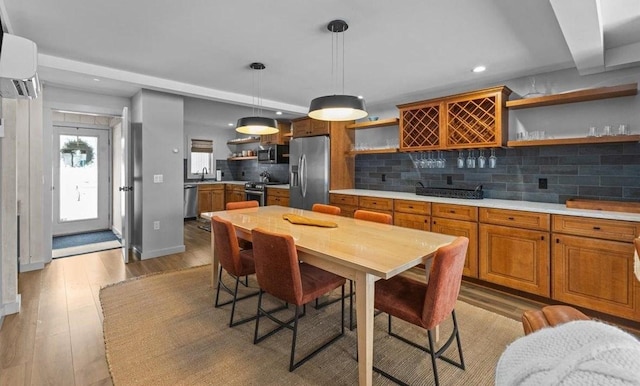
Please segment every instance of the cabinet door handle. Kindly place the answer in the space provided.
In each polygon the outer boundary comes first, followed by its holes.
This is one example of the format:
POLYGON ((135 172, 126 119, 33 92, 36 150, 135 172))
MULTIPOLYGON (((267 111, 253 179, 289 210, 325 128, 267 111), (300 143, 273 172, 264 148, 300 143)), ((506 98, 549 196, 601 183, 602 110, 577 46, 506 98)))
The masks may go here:
POLYGON ((455 210, 450 210, 449 213, 455 214, 456 213, 455 210))
POLYGON ((560 242, 559 238, 556 238, 556 243, 560 243, 560 242))
POLYGON ((413 209, 413 206, 409 206, 410 209, 413 209))
POLYGON ((433 222, 434 226, 436 223, 435 219, 433 222))
POLYGON ((543 240, 545 240, 544 236, 541 236, 541 240, 545 241, 543 240))
POLYGON ((508 220, 514 220, 514 218, 512 217, 508 217, 508 220))
POLYGON ((593 230, 600 230, 601 228, 597 226, 595 226, 594 225, 593 230))

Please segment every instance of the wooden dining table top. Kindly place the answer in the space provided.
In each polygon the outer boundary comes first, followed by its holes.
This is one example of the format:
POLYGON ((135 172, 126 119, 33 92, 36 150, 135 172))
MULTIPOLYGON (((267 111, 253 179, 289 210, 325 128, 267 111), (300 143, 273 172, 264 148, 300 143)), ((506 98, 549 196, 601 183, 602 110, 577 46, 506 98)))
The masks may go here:
POLYGON ((430 256, 440 247, 448 244, 454 240, 453 236, 345 217, 280 206, 263 206, 263 207, 204 213, 203 217, 209 219, 215 215, 232 222, 240 236, 250 240, 250 231, 258 227, 272 232, 288 234, 293 237, 298 250, 329 259, 335 263, 374 275, 379 278, 387 279, 420 263, 430 256), (331 228, 293 224, 283 218, 283 215, 290 213, 312 219, 334 222, 338 226, 331 228))

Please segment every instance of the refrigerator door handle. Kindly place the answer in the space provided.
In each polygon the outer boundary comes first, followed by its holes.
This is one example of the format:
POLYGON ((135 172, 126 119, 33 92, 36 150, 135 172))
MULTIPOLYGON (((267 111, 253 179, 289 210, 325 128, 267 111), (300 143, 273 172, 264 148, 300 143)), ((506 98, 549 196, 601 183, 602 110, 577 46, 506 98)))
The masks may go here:
POLYGON ((300 158, 300 181, 302 197, 306 197, 307 186, 306 163, 306 158, 305 154, 302 154, 300 158))

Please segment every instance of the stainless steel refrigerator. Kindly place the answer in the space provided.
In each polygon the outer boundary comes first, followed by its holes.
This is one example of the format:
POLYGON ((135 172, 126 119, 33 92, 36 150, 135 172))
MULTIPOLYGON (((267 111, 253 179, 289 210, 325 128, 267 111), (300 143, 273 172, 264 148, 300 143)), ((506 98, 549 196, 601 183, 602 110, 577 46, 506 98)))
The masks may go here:
POLYGON ((328 136, 309 137, 295 138, 290 141, 289 152, 290 150, 290 206, 296 208, 311 210, 313 203, 322 203, 327 204, 329 200, 330 152, 330 144, 328 136))

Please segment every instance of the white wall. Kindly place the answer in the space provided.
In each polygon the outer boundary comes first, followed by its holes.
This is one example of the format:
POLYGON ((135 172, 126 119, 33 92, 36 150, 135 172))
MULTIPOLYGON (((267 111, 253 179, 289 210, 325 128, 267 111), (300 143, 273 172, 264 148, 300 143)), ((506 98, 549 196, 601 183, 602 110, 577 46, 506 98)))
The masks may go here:
MULTIPOLYGON (((134 99, 132 117, 141 121, 132 120, 132 127, 134 138, 134 147, 138 147, 134 156, 134 171, 134 179, 142 189, 134 194, 134 208, 142 205, 143 209, 136 219, 134 214, 134 232, 141 234, 141 240, 136 240, 136 250, 142 259, 151 258, 184 251, 183 226, 183 137, 184 114, 183 98, 179 96, 146 90, 142 90, 134 99), (154 175, 162 175, 163 183, 154 183, 154 175), (160 224, 160 229, 154 229, 153 225, 157 220, 160 224)), ((134 192, 138 189, 134 186, 134 192)))

